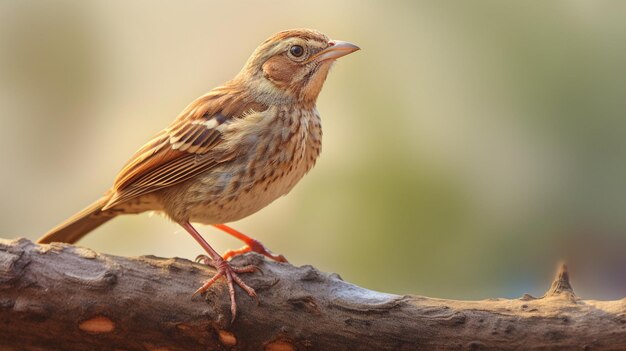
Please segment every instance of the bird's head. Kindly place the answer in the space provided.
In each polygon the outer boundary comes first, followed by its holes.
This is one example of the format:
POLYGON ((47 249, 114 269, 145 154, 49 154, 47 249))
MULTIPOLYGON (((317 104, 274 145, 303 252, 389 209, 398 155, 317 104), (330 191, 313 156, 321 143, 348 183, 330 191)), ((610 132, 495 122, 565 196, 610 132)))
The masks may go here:
POLYGON ((269 104, 297 103, 314 104, 330 69, 335 60, 360 49, 356 45, 346 42, 330 39, 325 35, 317 31, 308 29, 295 29, 280 32, 269 38, 256 49, 238 76, 257 100, 269 104))

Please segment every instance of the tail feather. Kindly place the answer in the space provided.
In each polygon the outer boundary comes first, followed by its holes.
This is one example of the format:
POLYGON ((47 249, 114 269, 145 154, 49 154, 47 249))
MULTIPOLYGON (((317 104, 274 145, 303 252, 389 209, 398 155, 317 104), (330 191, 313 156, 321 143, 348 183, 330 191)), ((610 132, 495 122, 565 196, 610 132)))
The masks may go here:
POLYGON ((39 243, 46 243, 57 242, 74 243, 92 230, 103 224, 117 215, 112 211, 101 211, 109 200, 109 196, 105 196, 100 199, 54 228, 36 241, 39 243))

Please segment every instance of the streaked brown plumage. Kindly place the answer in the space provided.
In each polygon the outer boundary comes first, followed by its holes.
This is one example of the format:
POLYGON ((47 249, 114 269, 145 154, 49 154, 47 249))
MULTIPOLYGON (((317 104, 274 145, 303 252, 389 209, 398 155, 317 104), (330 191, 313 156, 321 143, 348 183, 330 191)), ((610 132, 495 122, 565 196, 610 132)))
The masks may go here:
POLYGON ((200 97, 187 106, 171 125, 162 131, 135 153, 118 175, 111 190, 93 204, 55 228, 39 239, 40 244, 56 241, 73 243, 93 229, 120 214, 133 214, 148 211, 161 211, 185 228, 210 255, 202 260, 217 267, 217 274, 196 292, 203 293, 220 276, 226 277, 232 301, 232 319, 236 314, 233 280, 251 296, 257 295, 238 277, 237 273, 254 271, 254 267, 233 268, 225 259, 250 250, 259 252, 275 260, 286 261, 282 255, 274 255, 256 241, 222 224, 243 218, 261 209, 277 198, 288 193, 315 163, 321 149, 321 125, 315 103, 332 63, 338 58, 359 49, 348 42, 333 41, 317 31, 305 29, 297 29, 280 32, 269 38, 257 48, 238 75, 232 80, 200 97), (196 222, 213 225, 244 241, 248 245, 242 249, 229 252, 222 259, 189 223, 196 222))

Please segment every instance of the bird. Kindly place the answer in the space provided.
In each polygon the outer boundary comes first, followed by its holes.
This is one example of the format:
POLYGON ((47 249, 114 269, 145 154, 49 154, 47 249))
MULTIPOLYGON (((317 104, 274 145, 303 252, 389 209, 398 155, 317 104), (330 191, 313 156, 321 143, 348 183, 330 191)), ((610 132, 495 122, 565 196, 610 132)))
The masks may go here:
POLYGON ((258 241, 225 224, 251 215, 290 191, 315 164, 321 150, 321 123, 316 101, 331 68, 337 59, 361 49, 350 42, 334 40, 314 29, 291 29, 274 34, 258 46, 235 77, 194 100, 164 129, 159 132, 135 153, 117 175, 111 188, 92 204, 55 227, 38 239, 38 243, 64 242, 74 243, 100 225, 120 215, 141 213, 148 211, 161 213, 184 228, 208 254, 198 256, 197 260, 214 267, 217 272, 193 294, 204 294, 219 278, 226 278, 230 299, 231 321, 235 321, 236 311, 235 284, 256 300, 256 292, 240 278, 238 274, 254 272, 257 268, 251 265, 240 267, 231 265, 231 258, 252 250, 279 262, 287 262, 284 256, 274 254, 258 241), (243 241, 246 246, 219 255, 191 223, 211 225, 243 241))

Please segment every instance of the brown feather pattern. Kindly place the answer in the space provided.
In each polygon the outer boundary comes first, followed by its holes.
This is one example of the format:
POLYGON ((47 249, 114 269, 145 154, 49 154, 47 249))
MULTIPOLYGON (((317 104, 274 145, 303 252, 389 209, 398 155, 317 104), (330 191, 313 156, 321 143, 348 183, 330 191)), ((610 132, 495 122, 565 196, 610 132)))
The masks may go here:
POLYGON ((253 101, 234 83, 216 89, 192 102, 177 118, 170 126, 159 133, 136 153, 118 175, 113 187, 113 193, 109 201, 103 208, 105 210, 131 199, 180 183, 206 171, 230 158, 220 155, 213 155, 212 150, 222 141, 220 128, 234 120, 252 112, 261 112, 267 109, 267 106, 253 101))

